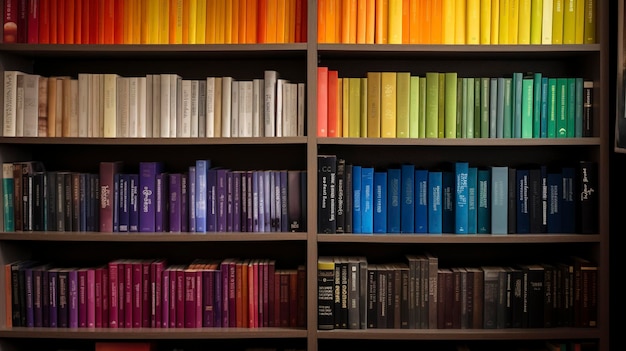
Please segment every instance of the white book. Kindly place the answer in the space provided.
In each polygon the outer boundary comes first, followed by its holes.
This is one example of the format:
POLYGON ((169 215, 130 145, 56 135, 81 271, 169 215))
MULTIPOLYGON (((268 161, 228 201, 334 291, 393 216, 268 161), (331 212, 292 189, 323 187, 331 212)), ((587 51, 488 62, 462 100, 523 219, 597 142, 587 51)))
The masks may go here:
POLYGON ((139 113, 138 98, 138 83, 139 77, 129 77, 128 80, 128 137, 136 138, 139 134, 139 126, 138 117, 139 113))
POLYGON ((78 137, 88 137, 89 119, 90 114, 91 116, 90 106, 90 102, 91 74, 87 73, 79 73, 78 76, 78 121, 78 137))
POLYGON ((222 77, 215 77, 214 94, 214 128, 213 126, 214 133, 214 137, 221 137, 221 122, 223 113, 222 110, 222 104, 223 100, 222 95, 223 81, 222 77))
POLYGON ((162 88, 161 83, 161 74, 154 74, 152 77, 152 126, 152 137, 156 138, 161 136, 160 123, 161 125, 161 92, 162 88))
POLYGON ((170 129, 171 97, 171 84, 170 82, 172 78, 170 74, 160 74, 160 117, 159 128, 160 132, 159 137, 170 137, 170 129))
POLYGON ((38 136, 39 99, 39 80, 40 76, 35 74, 24 74, 24 99, 23 103, 24 107, 24 114, 23 135, 27 137, 34 137, 38 136))
POLYGON ((108 138, 111 137, 116 137, 117 127, 117 92, 118 74, 107 73, 102 75, 104 80, 103 91, 104 102, 103 109, 103 132, 102 137, 108 138))
POLYGON ((98 85, 98 104, 97 108, 98 114, 97 124, 95 127, 97 131, 97 137, 103 137, 104 133, 104 107, 105 103, 104 94, 104 89, 105 81, 104 74, 99 74, 98 85))
POLYGON ((78 99, 79 94, 78 89, 78 79, 70 79, 69 84, 70 82, 70 92, 69 101, 70 105, 69 112, 70 123, 69 136, 72 137, 78 137, 78 127, 79 120, 78 103, 78 99))
POLYGON ((305 83, 297 83, 297 136, 305 136, 305 116, 306 98, 306 94, 305 83))
POLYGON ((266 70, 264 74, 264 131, 263 136, 268 137, 272 137, 276 136, 276 88, 278 76, 278 72, 274 70, 266 70))
POLYGON ((252 104, 252 137, 260 137, 261 135, 260 131, 263 124, 263 118, 264 106, 263 101, 264 97, 263 92, 264 83, 262 79, 253 79, 252 104))
POLYGON ((207 84, 206 79, 198 80, 198 98, 197 102, 198 110, 198 137, 202 138, 206 137, 206 129, 207 125, 206 116, 206 106, 207 108, 206 99, 207 90, 206 92, 207 84))
POLYGON ((253 100, 252 91, 253 81, 241 81, 239 85, 240 96, 239 97, 239 137, 252 137, 252 110, 253 100))
POLYGON ((231 125, 231 90, 233 79, 232 77, 222 77, 222 99, 221 110, 222 114, 221 119, 221 137, 230 137, 231 125))
POLYGON ((542 26, 542 39, 541 43, 544 44, 551 45, 552 43, 553 6, 553 0, 543 0, 542 26))
POLYGON ((48 77, 43 76, 39 76, 38 109, 38 137, 47 137, 48 112, 48 77))
POLYGON ((297 83, 286 83, 284 89, 284 111, 283 136, 294 137, 298 135, 297 128, 297 122, 298 124, 297 115, 297 83))
POLYGON ((24 120, 24 76, 27 74, 21 74, 16 76, 16 97, 15 110, 16 108, 15 117, 15 136, 20 137, 24 136, 23 132, 24 120))
POLYGON ((191 81, 186 79, 181 81, 182 107, 181 105, 182 113, 180 120, 180 127, 177 131, 177 137, 191 137, 191 81))
POLYGON ((179 76, 174 74, 170 81, 171 86, 170 97, 171 101, 170 106, 170 137, 176 137, 178 134, 177 129, 180 124, 179 122, 182 118, 182 78, 179 76))
POLYGON ((143 138, 147 137, 146 129, 147 103, 147 77, 137 77, 137 135, 135 136, 143 138))
POLYGON ((99 136, 98 132, 100 123, 100 103, 102 90, 101 89, 101 74, 92 74, 90 82, 89 101, 89 113, 87 122, 88 124, 88 137, 97 137, 99 136))
POLYGON ((239 137, 239 81, 232 80, 231 89, 231 127, 230 129, 231 133, 230 137, 239 137))
POLYGON ((215 77, 206 77, 206 95, 205 99, 206 111, 206 118, 205 135, 208 139, 215 136, 214 132, 215 104, 214 100, 215 96, 215 77))
POLYGON ((199 99, 199 80, 191 80, 190 113, 191 116, 190 121, 190 137, 198 138, 199 133, 198 129, 199 123, 198 124, 199 113, 198 103, 199 99))
POLYGON ((17 76, 23 74, 23 72, 12 70, 4 71, 4 98, 3 109, 4 113, 3 126, 3 136, 16 136, 17 100, 17 76))
POLYGON ((273 136, 279 137, 283 137, 283 98, 284 100, 283 91, 283 87, 288 80, 282 79, 277 79, 276 89, 275 96, 276 105, 275 112, 275 135, 273 136))
POLYGON ((130 77, 118 77, 117 92, 117 137, 129 137, 129 85, 130 77))
POLYGON ((153 112, 153 83, 154 75, 148 74, 145 78, 145 129, 144 133, 145 133, 144 137, 151 137, 154 135, 152 134, 153 122, 152 118, 153 112))
MULTIPOLYGON (((69 105, 65 104, 64 103, 65 86, 64 82, 70 78, 68 77, 58 77, 56 81, 57 90, 56 99, 56 109, 55 132, 55 137, 63 137, 63 123, 65 123, 69 120, 69 105), (67 115, 64 107, 68 107, 67 115)), ((69 84, 67 84, 68 89, 69 91, 69 84)))

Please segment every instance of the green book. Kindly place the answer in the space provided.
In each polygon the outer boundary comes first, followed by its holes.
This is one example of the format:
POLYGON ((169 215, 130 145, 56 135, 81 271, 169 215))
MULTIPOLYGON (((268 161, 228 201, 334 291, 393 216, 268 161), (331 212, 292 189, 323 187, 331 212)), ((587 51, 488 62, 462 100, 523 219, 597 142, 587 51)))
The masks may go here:
POLYGON ((458 77, 456 72, 446 72, 445 75, 444 121, 444 138, 456 138, 456 127, 457 105, 457 81, 458 77))
POLYGON ((427 99, 427 81, 426 77, 419 77, 419 114, 418 118, 419 118, 418 122, 419 126, 419 138, 426 138, 426 133, 427 99))
POLYGON ((497 87, 496 108, 496 138, 504 138, 504 109, 505 111, 504 103, 505 77, 498 77, 496 83, 497 87))
POLYGON ((457 96, 456 94, 457 102, 456 125, 456 138, 463 138, 463 127, 464 105, 464 93, 463 86, 467 82, 463 83, 466 78, 459 77, 457 80, 457 96))
POLYGON ((490 86, 489 91, 490 95, 489 104, 489 138, 497 138, 497 123, 498 101, 498 78, 492 77, 494 78, 490 78, 490 86))
POLYGON ((575 130, 574 136, 578 138, 583 136, 583 78, 579 77, 575 78, 576 82, 575 87, 575 130))
POLYGON ((567 137, 568 133, 567 131, 568 127, 568 85, 568 78, 557 78, 557 97, 556 130, 556 134, 558 138, 563 138, 567 137))
POLYGON ((490 77, 482 77, 481 80, 481 88, 480 111, 481 116, 480 121, 480 138, 490 138, 490 98, 491 100, 490 91, 490 77))
POLYGON ((548 78, 548 105, 547 128, 547 138, 555 138, 557 134, 556 131, 557 107, 557 78, 548 78))
POLYGON ((397 86, 396 91, 397 91, 396 98, 396 138, 409 138, 409 122, 410 92, 410 72, 397 72, 396 82, 397 86))
POLYGON ((522 87, 521 110, 521 138, 533 138, 533 124, 534 102, 534 95, 533 90, 534 86, 534 82, 533 78, 522 78, 522 87))
POLYGON ((541 96, 542 73, 533 73, 533 92, 534 96, 533 101, 533 127, 532 138, 539 138, 541 135, 541 103, 542 105, 541 96))
POLYGON ((512 98, 513 112, 512 118, 513 122, 512 126, 513 130, 512 133, 514 138, 522 138, 522 114, 521 110, 522 104, 522 87, 523 75, 519 72, 514 72, 513 75, 512 98))
POLYGON ((409 109, 409 138, 419 138, 419 108, 420 110, 419 97, 420 92, 419 89, 419 81, 420 77, 416 76, 410 76, 410 89, 409 96, 410 102, 409 109))
POLYGON ((426 75, 426 138, 438 138, 438 127, 439 105, 438 99, 439 91, 439 73, 435 72, 427 72, 426 75))
POLYGON ((504 80, 504 87, 503 96, 504 100, 503 109, 503 138, 511 138, 512 136, 512 78, 506 77, 504 80))
POLYGON ((439 73, 439 77, 438 106, 438 134, 437 134, 439 138, 444 138, 445 118, 445 73, 439 73))
POLYGON ((3 168, 2 186, 3 196, 4 232, 11 232, 15 231, 14 212, 14 187, 13 166, 13 162, 6 162, 2 164, 3 168))
POLYGON ((567 79, 567 95, 568 93, 567 102, 567 130, 566 137, 571 138, 575 137, 576 121, 576 78, 571 77, 567 79))
POLYGON ((474 138, 474 115, 475 109, 474 104, 475 104, 474 100, 475 90, 475 78, 471 77, 467 77, 467 89, 465 97, 466 97, 465 108, 466 106, 466 117, 463 122, 466 122, 466 127, 465 138, 474 138))
POLYGON ((368 81, 367 78, 363 77, 360 80, 360 137, 366 137, 368 132, 368 123, 367 125, 368 115, 367 107, 368 101, 368 93, 367 95, 368 89, 367 85, 368 81))
POLYGON ((474 126, 473 130, 474 132, 474 138, 480 138, 481 126, 481 78, 477 76, 474 80, 474 126))

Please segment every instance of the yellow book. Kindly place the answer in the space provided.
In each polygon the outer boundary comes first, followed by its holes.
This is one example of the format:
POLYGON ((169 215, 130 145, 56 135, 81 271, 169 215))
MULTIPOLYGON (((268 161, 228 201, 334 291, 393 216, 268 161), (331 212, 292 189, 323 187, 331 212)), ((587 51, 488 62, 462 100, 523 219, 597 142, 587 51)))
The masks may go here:
POLYGON ((487 45, 491 44, 491 27, 492 9, 491 4, 492 6, 491 0, 480 0, 480 44, 487 45))
POLYGON ((389 0, 388 21, 388 44, 402 44, 402 0, 389 0))
MULTIPOLYGON (((188 0, 189 3, 187 17, 185 18, 187 22, 188 34, 188 44, 197 44, 196 38, 197 30, 197 0, 188 0)), ((185 23, 182 24, 185 25, 185 23)))
POLYGON ((215 16, 216 10, 216 0, 206 0, 206 10, 205 15, 206 19, 205 30, 205 40, 206 44, 216 44, 216 20, 215 16))
POLYGON ((541 44, 542 36, 543 11, 543 0, 531 0, 531 17, 530 40, 530 44, 541 44))
POLYGON ((552 44, 563 44, 564 24, 564 10, 565 0, 553 0, 552 30, 552 44))
POLYGON ((419 79, 419 97, 418 110, 419 108, 418 115, 418 128, 419 138, 426 138, 426 120, 427 112, 426 114, 427 108, 427 83, 426 76, 420 76, 419 79))
POLYGON ((277 0, 276 17, 276 43, 286 43, 285 33, 286 15, 286 0, 277 0))
MULTIPOLYGON (((233 6, 231 0, 225 0, 224 23, 224 27, 223 44, 232 44, 232 36, 233 14, 233 6)), ((274 2, 278 0, 268 0, 268 8, 269 6, 269 2, 274 2)), ((185 39, 183 35, 183 41, 185 39)), ((276 41, 271 41, 274 42, 276 41)))
POLYGON ((445 130, 445 88, 446 81, 445 78, 445 73, 439 73, 438 76, 439 81, 438 90, 439 88, 438 95, 438 121, 437 119, 438 125, 438 134, 437 134, 439 138, 444 138, 445 130))
POLYGON ((530 44, 531 20, 531 0, 519 0, 519 14, 518 37, 518 44, 530 44))
POLYGON ((360 95, 361 93, 361 83, 360 78, 347 78, 349 83, 349 99, 348 97, 349 105, 349 137, 360 137, 360 127, 361 111, 360 113, 361 99, 360 95))
POLYGON ((592 44, 596 43, 596 0, 585 0, 584 18, 584 38, 583 40, 584 44, 592 44))
POLYGON ((454 18, 456 22, 454 26, 455 30, 455 44, 461 44, 461 45, 466 43, 466 0, 456 0, 455 3, 455 14, 454 18))
POLYGON ((359 77, 360 83, 360 137, 366 137, 368 128, 367 125, 367 89, 368 83, 367 78, 359 77))
POLYGON ((367 126, 367 137, 372 138, 379 138, 381 131, 380 129, 381 113, 380 109, 381 105, 381 72, 368 72, 367 75, 368 82, 367 99, 368 100, 367 107, 367 117, 368 121, 367 126))
POLYGON ((141 0, 140 2, 140 6, 141 18, 140 41, 141 44, 147 44, 148 42, 148 36, 149 34, 148 27, 149 19, 148 21, 149 15, 149 10, 150 8, 148 4, 149 0, 141 0))
POLYGON ((278 4, 278 0, 267 0, 267 11, 266 34, 266 43, 277 43, 277 30, 278 20, 277 16, 278 4))
POLYGON ((343 111, 343 78, 338 77, 337 82, 337 101, 336 105, 337 125, 336 127, 337 131, 337 136, 345 137, 349 136, 343 133, 347 133, 347 128, 344 128, 343 111))
POLYGON ((197 0, 196 21, 196 44, 206 44, 206 28, 207 12, 206 14, 207 8, 207 0, 197 0))
POLYGON ((358 1, 357 4, 356 40, 356 43, 361 44, 366 43, 366 37, 367 29, 366 31, 367 19, 367 1, 358 1))
POLYGON ((396 107, 397 89, 397 72, 382 72, 381 75, 381 137, 386 138, 396 138, 396 113, 397 105, 396 107))
POLYGON ((409 110, 409 138, 419 138, 419 111, 420 107, 419 100, 419 76, 410 76, 410 88, 409 97, 410 101, 409 110))
POLYGON ((349 78, 343 78, 342 81, 341 105, 342 127, 342 135, 345 137, 350 137, 350 109, 349 111, 350 103, 349 99, 350 95, 350 89, 349 78))
POLYGON ((135 29, 133 32, 132 42, 136 44, 140 44, 142 39, 143 21, 143 1, 138 1, 134 3, 134 11, 135 29))
POLYGON ((397 72, 396 82, 397 80, 396 91, 396 138, 408 138, 410 132, 409 127, 410 91, 410 72, 397 72))
POLYGON ((366 28, 365 43, 370 44, 375 44, 375 25, 376 21, 375 8, 376 0, 365 0, 366 4, 366 28))
POLYGON ((519 8, 520 0, 509 0, 509 15, 508 19, 509 29, 509 40, 508 44, 518 44, 519 22, 519 8))
POLYGON ((575 38, 575 44, 584 44, 584 32, 585 24, 584 26, 585 18, 585 0, 576 0, 575 17, 576 17, 575 38))
POLYGON ((541 44, 548 45, 552 44, 553 19, 553 0, 543 0, 542 22, 541 37, 541 44))
POLYGON ((456 20, 456 0, 442 0, 442 36, 443 44, 455 44, 457 18, 456 20))
POLYGON ((466 44, 480 44, 481 16, 481 6, 480 0, 467 0, 466 15, 466 44))
POLYGON ((410 0, 409 7, 409 44, 417 44, 419 35, 418 30, 419 32, 419 4, 418 0, 410 0))
POLYGON ((499 0, 499 44, 509 44, 509 15, 510 9, 509 0, 499 0))
POLYGON ((576 0, 563 0, 563 44, 575 44, 576 26, 576 0))
POLYGON ((147 6, 148 10, 147 23, 147 31, 148 29, 147 42, 149 44, 158 44, 159 38, 159 33, 160 29, 159 29, 160 7, 160 2, 149 1, 147 6))
POLYGON ((387 33, 388 17, 387 19, 388 11, 388 0, 375 0, 375 36, 375 44, 387 44, 387 33))
POLYGON ((500 17, 499 13, 500 11, 500 0, 491 0, 491 8, 490 31, 491 35, 490 42, 493 46, 499 44, 499 33, 500 25, 499 21, 500 17))

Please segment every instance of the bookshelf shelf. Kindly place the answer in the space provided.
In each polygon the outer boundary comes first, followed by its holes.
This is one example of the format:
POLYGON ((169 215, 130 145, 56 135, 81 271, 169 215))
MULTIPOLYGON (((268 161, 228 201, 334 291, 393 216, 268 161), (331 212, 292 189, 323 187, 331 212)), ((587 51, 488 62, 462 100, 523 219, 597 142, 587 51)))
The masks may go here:
POLYGON ((291 144, 298 144, 305 145, 307 141, 306 137, 252 137, 246 138, 242 137, 222 138, 83 138, 63 137, 59 138, 31 137, 0 137, 0 143, 5 144, 32 145, 121 145, 136 146, 147 145, 161 146, 192 145, 268 145, 291 144))
POLYGON ((478 244, 494 244, 539 243, 596 243, 600 241, 600 235, 567 234, 523 234, 489 235, 478 234, 464 235, 448 234, 434 235, 426 234, 422 235, 416 234, 374 234, 370 235, 362 234, 318 234, 318 242, 323 243, 384 243, 429 244, 465 244, 469 245, 478 244))
POLYGON ((435 147, 477 146, 493 147, 504 146, 535 147, 566 146, 601 146, 601 138, 540 138, 527 139, 513 138, 494 139, 490 138, 465 138, 447 139, 441 138, 425 139, 403 138, 328 138, 318 138, 317 144, 322 145, 338 145, 357 146, 361 145, 374 146, 412 146, 435 147))
POLYGON ((25 232, 21 233, 0 233, 0 240, 11 241, 57 241, 62 242, 66 241, 89 242, 199 242, 246 242, 269 241, 287 242, 291 241, 296 242, 306 240, 306 233, 242 233, 238 232, 218 233, 150 233, 112 233, 92 232, 70 233, 48 232, 25 232))

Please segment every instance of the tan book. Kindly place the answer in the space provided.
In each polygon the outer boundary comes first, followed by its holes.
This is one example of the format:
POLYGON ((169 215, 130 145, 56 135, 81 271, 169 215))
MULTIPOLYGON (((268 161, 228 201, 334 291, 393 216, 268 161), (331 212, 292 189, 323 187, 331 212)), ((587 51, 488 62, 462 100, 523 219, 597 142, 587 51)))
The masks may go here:
POLYGON ((47 137, 48 135, 48 97, 48 78, 41 76, 39 78, 38 95, 38 134, 36 134, 40 137, 47 137))

